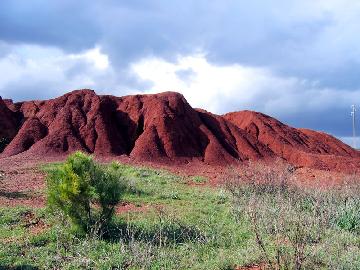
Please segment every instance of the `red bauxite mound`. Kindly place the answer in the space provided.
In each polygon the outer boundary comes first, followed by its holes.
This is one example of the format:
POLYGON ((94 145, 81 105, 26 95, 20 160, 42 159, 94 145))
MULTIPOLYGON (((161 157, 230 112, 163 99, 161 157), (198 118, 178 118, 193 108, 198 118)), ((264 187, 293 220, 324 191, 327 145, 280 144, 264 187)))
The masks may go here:
POLYGON ((188 162, 199 160, 212 165, 227 165, 246 160, 270 159, 280 157, 296 165, 325 169, 334 169, 343 170, 348 158, 354 163, 360 155, 357 151, 326 134, 308 130, 294 129, 266 115, 247 111, 218 116, 202 110, 194 110, 180 94, 172 92, 150 95, 139 95, 119 97, 100 95, 91 90, 76 90, 53 100, 14 103, 10 100, 0 100, 0 136, 12 140, 2 153, 2 157, 15 155, 25 152, 37 157, 65 155, 79 149, 100 156, 118 156, 125 155, 137 160, 146 160, 156 162, 188 162))
POLYGON ((289 162, 297 165, 325 169, 335 169, 343 170, 349 168, 357 167, 357 163, 356 159, 360 157, 360 153, 356 150, 345 144, 339 140, 325 133, 304 129, 298 129, 290 127, 271 117, 261 113, 250 111, 241 111, 225 114, 223 117, 234 124, 238 127, 245 130, 271 149, 275 154, 283 158, 289 162))
POLYGON ((9 141, 13 139, 15 136, 18 130, 19 123, 18 119, 17 114, 9 109, 3 99, 0 96, 0 138, 3 138, 9 141))
POLYGON ((120 97, 96 95, 94 91, 88 90, 78 90, 52 100, 44 101, 33 101, 14 104, 13 109, 23 115, 22 124, 15 137, 3 152, 3 156, 11 156, 26 151, 35 155, 57 155, 79 150, 100 155, 128 155, 136 159, 156 161, 190 161, 195 158, 211 164, 225 164, 244 160, 274 157, 272 151, 246 132, 220 117, 203 111, 199 112, 193 109, 180 94, 171 92, 153 95, 140 95, 120 97))

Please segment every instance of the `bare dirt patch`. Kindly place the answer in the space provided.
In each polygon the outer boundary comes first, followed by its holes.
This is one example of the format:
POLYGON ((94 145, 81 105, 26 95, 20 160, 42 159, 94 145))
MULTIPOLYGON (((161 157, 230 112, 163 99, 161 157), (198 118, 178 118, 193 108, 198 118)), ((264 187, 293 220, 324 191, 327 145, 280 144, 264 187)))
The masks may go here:
MULTIPOLYGON (((46 175, 41 168, 42 165, 50 162, 59 162, 66 159, 65 155, 54 157, 44 157, 41 161, 38 157, 25 153, 10 157, 4 157, 0 158, 0 205, 12 207, 21 205, 35 207, 42 207, 46 205, 45 192, 45 181, 46 175)), ((96 161, 107 163, 115 160, 121 163, 137 166, 150 167, 156 169, 164 169, 189 179, 188 185, 201 186, 211 186, 215 187, 222 186, 229 178, 233 172, 240 172, 246 168, 245 163, 231 164, 227 167, 210 165, 200 161, 196 161, 185 163, 178 162, 168 163, 145 161, 140 161, 126 156, 114 157, 95 157, 96 161), (201 176, 206 178, 206 182, 202 183, 194 183, 190 177, 201 176)), ((331 187, 343 183, 344 179, 355 178, 354 174, 349 174, 342 172, 338 172, 314 169, 302 167, 297 167, 294 173, 297 184, 312 187, 331 187)), ((142 211, 146 210, 147 206, 138 207, 132 204, 119 206, 117 212, 142 211)), ((271 165, 276 163, 266 162, 271 165)))
POLYGON ((35 160, 31 160, 20 157, 13 157, 11 158, 0 158, 0 168, 1 172, 0 183, 0 205, 7 206, 15 206, 22 205, 36 207, 42 207, 45 203, 44 195, 43 194, 45 186, 45 173, 40 170, 38 162, 35 160))
POLYGON ((253 264, 255 265, 243 266, 239 266, 234 269, 236 270, 263 270, 267 269, 265 264, 253 264))
POLYGON ((144 212, 148 210, 150 206, 148 205, 136 205, 132 203, 127 202, 123 202, 119 204, 115 207, 115 213, 120 215, 125 213, 132 212, 144 212))
POLYGON ((22 216, 22 226, 26 228, 32 235, 36 235, 41 233, 51 226, 47 224, 41 219, 42 218, 36 216, 33 212, 29 211, 27 212, 25 212, 22 216))

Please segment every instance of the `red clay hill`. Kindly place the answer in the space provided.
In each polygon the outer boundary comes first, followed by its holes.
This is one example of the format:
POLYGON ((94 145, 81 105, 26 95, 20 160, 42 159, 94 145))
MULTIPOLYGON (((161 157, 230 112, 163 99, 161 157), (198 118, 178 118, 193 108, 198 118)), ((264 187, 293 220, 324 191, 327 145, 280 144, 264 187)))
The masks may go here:
POLYGON ((333 169, 344 170, 356 168, 358 164, 357 160, 360 156, 360 152, 354 149, 332 136, 325 133, 306 129, 297 129, 289 126, 267 115, 261 113, 246 110, 246 111, 233 112, 223 115, 224 118, 250 134, 267 146, 278 156, 293 164, 301 166, 310 167, 329 170, 333 169))
POLYGON ((13 139, 15 136, 19 127, 20 121, 18 121, 17 113, 14 112, 10 110, 4 100, 1 99, 1 96, 0 99, 0 138, 5 139, 7 142, 13 139))
POLYGON ((268 160, 279 157, 299 166, 306 166, 323 169, 346 170, 346 160, 355 165, 360 153, 329 135, 314 131, 291 128, 268 116, 258 113, 246 111, 227 114, 223 116, 215 115, 206 111, 193 109, 181 94, 172 92, 150 95, 138 95, 119 97, 104 95, 97 95, 93 90, 77 90, 57 98, 44 101, 31 101, 14 103, 10 100, 0 100, 0 137, 10 142, 0 155, 4 157, 27 153, 37 157, 63 155, 78 150, 101 156, 117 156, 126 155, 136 160, 146 160, 156 162, 180 162, 185 163, 198 160, 211 165, 226 165, 248 160, 268 160))

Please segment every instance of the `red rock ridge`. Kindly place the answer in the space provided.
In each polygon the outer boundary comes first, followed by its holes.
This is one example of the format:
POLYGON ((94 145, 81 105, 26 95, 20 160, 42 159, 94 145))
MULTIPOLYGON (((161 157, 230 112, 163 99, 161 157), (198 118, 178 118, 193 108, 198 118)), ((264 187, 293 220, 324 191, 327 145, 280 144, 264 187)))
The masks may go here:
POLYGON ((99 155, 128 155, 136 159, 167 161, 173 160, 190 161, 195 158, 210 164, 224 164, 251 159, 270 158, 274 156, 271 150, 259 142, 255 138, 219 116, 203 111, 196 111, 190 106, 182 95, 172 92, 150 95, 138 95, 121 97, 107 96, 97 96, 93 90, 77 90, 55 99, 44 101, 33 101, 17 103, 12 107, 23 115, 23 123, 16 136, 3 152, 4 157, 14 155, 27 151, 37 155, 53 155, 66 154, 76 150, 80 150, 99 155))
POLYGON ((14 103, 10 100, 0 100, 0 137, 5 137, 12 141, 0 155, 4 157, 27 153, 37 157, 64 155, 79 150, 101 156, 118 156, 125 155, 137 160, 169 163, 199 161, 212 165, 227 165, 249 160, 281 158, 296 165, 328 170, 347 170, 359 167, 360 153, 328 134, 309 130, 292 128, 269 116, 257 112, 245 111, 230 113, 223 116, 216 115, 200 109, 194 110, 180 93, 171 92, 149 95, 133 95, 121 97, 106 95, 97 95, 94 91, 85 89, 73 91, 55 99, 40 101, 30 101, 14 103))

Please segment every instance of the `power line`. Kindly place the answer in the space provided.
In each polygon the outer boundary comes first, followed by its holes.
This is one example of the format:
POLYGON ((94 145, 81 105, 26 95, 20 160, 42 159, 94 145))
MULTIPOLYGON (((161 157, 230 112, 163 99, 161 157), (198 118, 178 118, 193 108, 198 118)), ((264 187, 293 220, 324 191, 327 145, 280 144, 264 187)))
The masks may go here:
POLYGON ((355 123, 356 117, 356 107, 355 105, 351 105, 351 110, 352 108, 351 114, 352 118, 353 140, 353 148, 356 148, 356 127, 355 125, 356 121, 355 123))

